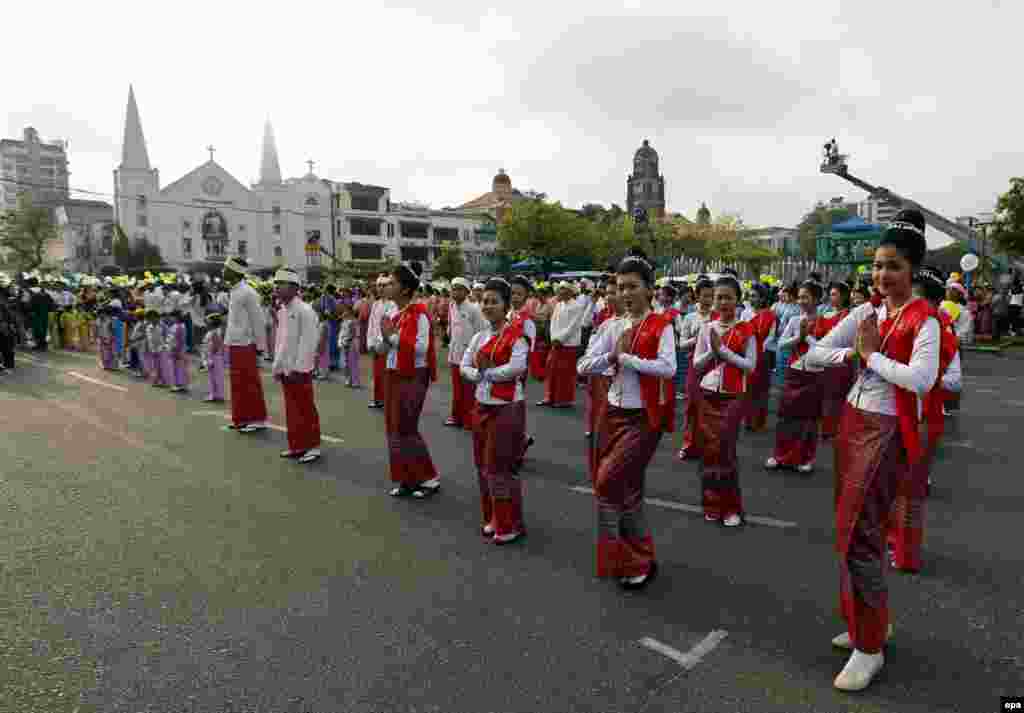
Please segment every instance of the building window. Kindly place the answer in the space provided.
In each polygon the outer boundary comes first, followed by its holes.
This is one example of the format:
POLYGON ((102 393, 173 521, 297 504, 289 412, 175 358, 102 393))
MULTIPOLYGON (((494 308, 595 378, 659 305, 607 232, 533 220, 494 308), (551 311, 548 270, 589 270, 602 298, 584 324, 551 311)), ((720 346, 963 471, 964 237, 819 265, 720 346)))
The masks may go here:
POLYGON ((137 225, 140 227, 148 227, 148 217, 144 214, 139 214, 137 217, 137 225))
POLYGON ((305 200, 305 205, 314 207, 319 206, 319 201, 316 195, 310 194, 305 200))
POLYGON ((225 247, 224 243, 218 240, 204 242, 206 245, 207 255, 211 257, 223 257, 225 254, 225 247))
POLYGON ((380 237, 380 221, 358 218, 350 218, 349 223, 350 235, 380 237))
POLYGON ((147 200, 145 196, 139 195, 137 198, 137 210, 141 211, 145 210, 147 205, 147 200))
POLYGON ((192 225, 191 221, 186 219, 187 220, 183 220, 183 229, 186 231, 190 231, 192 226, 192 225))
POLYGON ((389 222, 387 225, 387 238, 394 238, 395 234, 395 227, 394 223, 389 222))
POLYGON ((351 199, 352 203, 352 209, 356 210, 371 211, 378 211, 378 200, 372 196, 367 196, 353 195, 351 199))
POLYGON ((404 261, 419 261, 425 264, 428 260, 429 250, 427 247, 417 247, 403 246, 401 249, 401 259, 404 261))
POLYGON ((405 238, 416 239, 427 239, 429 234, 429 223, 407 222, 402 221, 400 225, 401 236, 405 238))
POLYGON ((458 242, 459 238, 459 232, 457 228, 437 227, 435 225, 433 232, 434 242, 458 242))
POLYGON ((237 244, 237 251, 239 256, 243 257, 247 255, 247 241, 239 240, 237 244))
POLYGON ((336 234, 341 236, 342 232, 342 223, 341 219, 338 219, 336 223, 336 234))
POLYGON ((183 238, 183 253, 186 258, 191 258, 192 254, 192 238, 183 238))
POLYGON ((273 234, 278 235, 282 234, 281 233, 281 225, 279 224, 274 224, 273 227, 273 234))
POLYGON ((381 260, 382 256, 383 246, 370 244, 350 244, 351 254, 352 260, 381 260))
POLYGON ((246 227, 244 224, 240 224, 238 227, 238 232, 242 232, 242 233, 246 232, 246 227))
POLYGON ((283 252, 281 247, 279 246, 275 246, 274 249, 274 254, 275 258, 280 258, 283 256, 283 252))

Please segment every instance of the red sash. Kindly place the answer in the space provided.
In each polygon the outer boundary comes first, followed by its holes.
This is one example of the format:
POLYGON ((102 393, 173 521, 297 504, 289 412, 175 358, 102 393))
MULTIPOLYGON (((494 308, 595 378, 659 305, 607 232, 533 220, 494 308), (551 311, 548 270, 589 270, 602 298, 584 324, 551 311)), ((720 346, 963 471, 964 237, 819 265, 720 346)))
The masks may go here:
MULTIPOLYGON (((403 377, 410 378, 415 376, 415 348, 418 332, 418 322, 420 314, 425 316, 430 324, 429 311, 426 305, 418 302, 413 302, 392 319, 392 324, 398 328, 400 337, 397 359, 397 370, 403 377)), ((431 322, 428 334, 427 368, 429 368, 431 381, 437 381, 436 359, 433 328, 431 322)))
POLYGON ((596 329, 601 326, 602 323, 611 318, 614 317, 614 311, 610 306, 605 306, 596 316, 594 320, 594 328, 596 329))
MULTIPOLYGON (((830 319, 822 316, 816 316, 813 327, 809 335, 818 340, 823 339, 831 330, 834 324, 830 319)), ((790 356, 789 364, 791 365, 805 355, 809 350, 809 346, 805 341, 801 340, 790 356)), ((804 317, 801 313, 800 318, 804 317)), ((843 315, 845 318, 845 311, 843 315)))
MULTIPOLYGON (((653 429, 671 433, 674 429, 675 411, 675 397, 672 379, 661 379, 657 377, 638 373, 642 399, 647 412, 649 425, 653 429)), ((652 312, 647 316, 634 336, 630 353, 646 360, 656 360, 662 332, 667 327, 671 329, 671 321, 666 314, 657 314, 652 312)))
POLYGON ((942 410, 944 402, 952 395, 941 386, 941 381, 953 360, 959 348, 959 341, 955 334, 947 326, 949 319, 940 311, 940 322, 943 326, 940 333, 940 344, 939 367, 936 383, 926 396, 924 402, 922 410, 922 418, 928 422, 930 435, 935 432, 941 433, 944 420, 942 410))
MULTIPOLYGON (((519 318, 515 318, 499 334, 495 334, 484 344, 479 347, 476 356, 478 365, 480 356, 489 354, 492 361, 497 367, 506 364, 510 361, 514 344, 521 338, 524 338, 523 320, 519 318)), ((515 400, 515 394, 517 380, 512 381, 495 383, 491 383, 491 396, 510 402, 515 400)))
MULTIPOLYGON (((755 335, 752 322, 738 322, 722 337, 721 344, 740 356, 745 354, 747 341, 755 335)), ((721 387, 722 391, 734 394, 743 394, 746 390, 746 373, 741 369, 725 362, 721 387)))
MULTIPOLYGON (((907 305, 896 315, 888 316, 886 320, 879 325, 879 332, 883 340, 881 352, 887 357, 905 365, 909 364, 915 339, 921 328, 929 317, 936 317, 936 310, 925 300, 919 298, 907 305)), ((894 387, 898 417, 904 446, 907 452, 908 462, 912 465, 919 461, 923 453, 918 428, 918 394, 899 387, 894 387)))
POLYGON ((776 322, 776 314, 769 308, 764 308, 756 313, 755 317, 750 323, 753 329, 753 333, 757 340, 759 361, 764 348, 764 345, 772 328, 776 322))

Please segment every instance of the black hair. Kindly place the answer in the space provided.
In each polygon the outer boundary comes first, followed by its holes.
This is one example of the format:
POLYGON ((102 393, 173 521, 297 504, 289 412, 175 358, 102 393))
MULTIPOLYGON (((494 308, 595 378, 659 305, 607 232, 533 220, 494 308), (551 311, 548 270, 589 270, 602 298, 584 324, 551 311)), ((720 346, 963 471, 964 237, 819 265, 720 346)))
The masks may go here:
POLYGON ((678 294, 676 289, 671 283, 667 283, 659 288, 660 289, 664 290, 674 297, 678 294))
POLYGON ((889 245, 897 248, 915 269, 922 264, 927 248, 925 236, 925 220, 923 214, 915 208, 900 210, 883 232, 879 247, 889 245))
POLYGON ((734 290, 738 302, 742 295, 741 287, 737 279, 731 275, 727 274, 724 274, 716 280, 714 284, 714 288, 721 287, 728 287, 734 290))
POLYGON ((697 297, 701 291, 705 289, 714 289, 714 283, 705 275, 699 277, 694 287, 694 292, 697 297))
POLYGON ((392 271, 391 276, 399 283, 402 294, 414 295, 417 290, 420 286, 420 276, 422 273, 422 265, 417 261, 413 261, 407 266, 403 264, 399 265, 392 271))
POLYGON ((928 301, 937 304, 941 302, 946 292, 946 281, 944 276, 940 271, 933 267, 929 266, 921 266, 915 275, 914 282, 922 288, 928 301))
POLYGON ((509 282, 499 277, 491 277, 485 284, 484 291, 494 291, 500 295, 506 307, 510 306, 511 302, 511 286, 509 282))
POLYGON ((812 293, 816 301, 820 301, 823 295, 823 287, 820 282, 812 279, 809 279, 800 284, 800 288, 806 289, 812 293))
POLYGON ((839 289, 843 306, 849 307, 851 288, 847 282, 841 281, 834 281, 829 284, 829 291, 833 288, 839 289))
POLYGON ((533 287, 528 278, 522 275, 514 275, 509 281, 510 285, 518 285, 524 288, 528 294, 533 292, 533 287))
POLYGON ((617 275, 632 274, 638 274, 648 288, 652 287, 654 280, 654 268, 648 260, 644 252, 639 248, 633 246, 629 251, 626 257, 620 262, 616 270, 617 275))

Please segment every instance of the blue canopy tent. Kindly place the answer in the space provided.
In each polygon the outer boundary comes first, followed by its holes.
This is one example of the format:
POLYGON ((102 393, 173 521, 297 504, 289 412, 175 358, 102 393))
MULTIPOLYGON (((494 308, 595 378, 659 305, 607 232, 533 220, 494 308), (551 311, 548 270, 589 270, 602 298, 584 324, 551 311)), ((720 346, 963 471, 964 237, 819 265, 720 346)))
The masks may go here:
POLYGON ((882 226, 874 224, 868 223, 858 216, 851 216, 851 217, 839 223, 833 224, 829 232, 842 234, 863 233, 881 233, 882 226))
POLYGON ((869 263, 882 236, 882 226, 869 223, 858 216, 851 216, 850 218, 830 226, 820 226, 817 238, 816 259, 820 264, 862 264, 869 263))
MULTIPOLYGON (((528 259, 512 264, 511 269, 518 272, 544 272, 544 267, 543 262, 529 257, 528 259)), ((568 266, 563 262, 554 260, 548 264, 548 269, 563 269, 568 266)))

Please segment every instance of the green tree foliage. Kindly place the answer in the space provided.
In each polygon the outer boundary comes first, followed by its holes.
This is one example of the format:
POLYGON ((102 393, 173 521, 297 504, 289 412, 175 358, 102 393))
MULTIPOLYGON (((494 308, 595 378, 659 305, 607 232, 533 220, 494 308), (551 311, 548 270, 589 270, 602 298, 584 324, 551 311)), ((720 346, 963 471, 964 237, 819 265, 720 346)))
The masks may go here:
POLYGON ((43 265, 49 243, 57 239, 57 229, 52 222, 49 209, 32 205, 29 195, 21 195, 16 209, 0 215, 0 248, 10 252, 9 261, 24 271, 31 271, 43 265))
POLYGON ((139 238, 133 244, 119 225, 114 225, 114 236, 113 253, 116 265, 126 271, 130 270, 159 268, 165 266, 159 247, 145 238, 139 238))
POLYGON ((696 222, 699 225, 709 225, 711 222, 711 213, 706 204, 702 202, 700 209, 697 211, 696 222))
POLYGON ((1010 188, 1000 196, 997 203, 994 223, 992 227, 991 234, 999 246, 1008 253, 1019 255, 1024 254, 1024 177, 1015 177, 1010 179, 1010 188))
POLYGON ((815 208, 804 216, 798 227, 800 249, 802 256, 808 259, 814 259, 816 255, 816 239, 819 226, 830 226, 850 218, 850 211, 844 208, 831 208, 819 202, 815 208))
POLYGON ((563 208, 560 203, 549 203, 541 201, 523 201, 513 205, 498 228, 498 242, 503 253, 514 259, 534 258, 542 263, 544 273, 550 272, 552 263, 557 260, 574 259, 592 259, 594 238, 593 223, 575 212, 563 208))
POLYGON ((433 277, 437 279, 451 279, 465 274, 466 268, 465 261, 461 247, 455 243, 445 242, 441 246, 439 255, 434 265, 433 272, 433 277))

